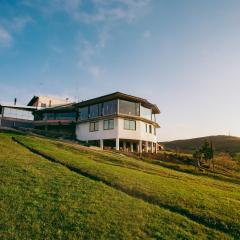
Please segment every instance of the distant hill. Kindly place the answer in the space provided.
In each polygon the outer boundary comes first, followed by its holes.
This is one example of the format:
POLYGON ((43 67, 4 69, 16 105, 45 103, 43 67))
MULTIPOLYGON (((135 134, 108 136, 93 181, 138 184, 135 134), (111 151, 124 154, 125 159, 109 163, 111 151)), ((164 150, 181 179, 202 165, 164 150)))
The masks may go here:
POLYGON ((210 140, 212 141, 216 151, 219 152, 227 152, 231 154, 235 154, 240 152, 240 139, 239 137, 227 136, 223 135, 219 135, 217 136, 210 136, 197 138, 182 140, 178 140, 166 142, 161 142, 161 143, 166 149, 177 150, 185 152, 191 152, 193 151, 200 146, 205 139, 210 140))

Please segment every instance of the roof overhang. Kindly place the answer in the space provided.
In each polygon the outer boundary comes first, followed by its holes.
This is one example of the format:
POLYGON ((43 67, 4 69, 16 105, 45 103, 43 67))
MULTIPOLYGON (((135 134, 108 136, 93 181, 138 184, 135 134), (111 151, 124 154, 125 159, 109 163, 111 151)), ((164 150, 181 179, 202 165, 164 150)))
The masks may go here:
POLYGON ((0 107, 5 107, 15 109, 27 110, 32 111, 36 110, 36 107, 26 106, 17 105, 5 104, 0 104, 0 107))
POLYGON ((94 104, 100 103, 106 101, 110 101, 116 99, 120 99, 135 102, 141 103, 141 105, 147 108, 151 108, 154 114, 160 114, 160 110, 159 109, 156 105, 149 102, 148 100, 130 95, 123 93, 119 92, 115 92, 115 93, 110 94, 95 98, 77 103, 76 106, 78 107, 82 107, 94 104))
POLYGON ((75 108, 75 103, 67 103, 69 104, 60 105, 52 107, 51 107, 40 109, 36 112, 43 112, 41 113, 48 112, 67 112, 75 110, 76 106, 75 108))

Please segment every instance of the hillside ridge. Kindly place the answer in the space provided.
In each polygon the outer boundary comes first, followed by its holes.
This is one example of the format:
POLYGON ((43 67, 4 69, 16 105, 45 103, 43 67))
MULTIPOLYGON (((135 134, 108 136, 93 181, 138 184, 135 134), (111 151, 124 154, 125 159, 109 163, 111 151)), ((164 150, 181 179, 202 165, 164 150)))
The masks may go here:
POLYGON ((217 152, 227 152, 231 154, 236 154, 240 152, 240 137, 235 136, 219 135, 211 135, 213 136, 197 137, 199 138, 183 139, 170 141, 160 142, 165 148, 173 150, 185 151, 186 152, 191 152, 193 151, 200 146, 205 139, 208 140, 212 141, 214 147, 217 152))

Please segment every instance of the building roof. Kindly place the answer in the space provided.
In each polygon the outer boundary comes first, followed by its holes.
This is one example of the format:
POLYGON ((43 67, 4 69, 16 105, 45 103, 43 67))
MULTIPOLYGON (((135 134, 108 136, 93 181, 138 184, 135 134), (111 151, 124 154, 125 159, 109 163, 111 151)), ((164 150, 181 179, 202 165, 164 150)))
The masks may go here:
POLYGON ((160 112, 159 107, 158 109, 157 105, 151 103, 146 99, 130 95, 120 92, 117 92, 110 94, 95 98, 80 102, 76 104, 76 106, 81 107, 87 106, 93 104, 102 103, 100 102, 108 101, 116 99, 128 100, 129 101, 138 102, 142 104, 142 106, 149 108, 151 108, 155 114, 159 114, 160 112))
POLYGON ((148 100, 130 95, 123 93, 119 92, 115 92, 115 93, 110 94, 91 99, 84 101, 76 103, 71 103, 59 105, 58 106, 48 107, 38 110, 38 112, 42 112, 61 111, 71 111, 75 109, 77 107, 82 107, 94 104, 101 103, 105 101, 110 101, 116 99, 128 100, 129 101, 138 102, 142 104, 142 106, 149 108, 151 108, 155 114, 159 114, 160 112, 159 108, 154 104, 150 103, 148 100))
POLYGON ((34 103, 39 100, 43 101, 47 101, 51 100, 56 102, 58 103, 53 105, 56 105, 54 106, 63 104, 67 103, 68 100, 67 99, 63 99, 49 96, 33 96, 32 98, 27 105, 29 106, 33 106, 34 103))
POLYGON ((0 102, 0 107, 5 107, 17 109, 30 110, 36 110, 36 107, 21 105, 7 104, 2 103, 2 105, 0 102))
POLYGON ((51 111, 62 112, 71 111, 75 109, 75 104, 77 103, 67 103, 69 104, 65 104, 56 106, 43 108, 38 110, 38 112, 53 112, 51 111))

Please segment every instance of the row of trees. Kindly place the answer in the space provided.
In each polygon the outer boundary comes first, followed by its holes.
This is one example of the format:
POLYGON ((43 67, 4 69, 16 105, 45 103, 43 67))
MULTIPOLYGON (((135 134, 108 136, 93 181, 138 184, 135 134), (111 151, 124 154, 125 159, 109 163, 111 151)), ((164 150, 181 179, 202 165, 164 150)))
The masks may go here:
POLYGON ((199 168, 201 168, 204 163, 208 163, 208 164, 210 168, 212 164, 213 170, 214 168, 214 160, 213 162, 214 156, 214 151, 212 142, 209 143, 209 141, 205 140, 200 148, 196 150, 193 154, 193 158, 196 162, 196 166, 199 168))

